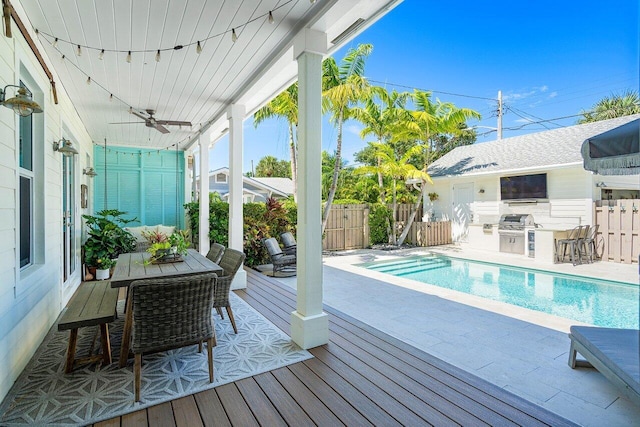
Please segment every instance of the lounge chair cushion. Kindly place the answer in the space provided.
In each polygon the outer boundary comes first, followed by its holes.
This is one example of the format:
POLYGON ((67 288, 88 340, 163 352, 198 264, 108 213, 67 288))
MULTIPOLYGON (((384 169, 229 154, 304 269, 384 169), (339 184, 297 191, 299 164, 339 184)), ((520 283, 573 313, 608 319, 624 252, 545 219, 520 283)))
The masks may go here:
POLYGON ((633 329, 621 329, 579 326, 571 326, 571 339, 582 345, 589 354, 580 354, 593 364, 593 357, 602 364, 636 393, 640 396, 640 331, 633 329))

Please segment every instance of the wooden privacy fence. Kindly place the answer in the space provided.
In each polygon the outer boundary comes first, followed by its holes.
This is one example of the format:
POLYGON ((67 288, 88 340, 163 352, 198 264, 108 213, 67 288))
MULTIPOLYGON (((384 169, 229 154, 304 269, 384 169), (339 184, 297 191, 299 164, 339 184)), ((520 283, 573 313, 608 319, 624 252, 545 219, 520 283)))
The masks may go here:
POLYGON ((640 200, 617 200, 611 201, 607 200, 594 202, 594 221, 599 227, 596 239, 596 243, 602 241, 604 245, 603 250, 602 260, 629 264, 638 262, 638 257, 640 253, 640 239, 639 235, 640 227, 640 200))
POLYGON ((350 204, 342 205, 338 204, 332 206, 328 218, 323 241, 323 250, 340 250, 364 248, 369 246, 369 207, 365 204, 350 204))
MULTIPOLYGON (((336 250, 359 249, 368 247, 370 243, 369 234, 369 207, 365 204, 353 204, 343 205, 337 204, 332 206, 325 230, 325 235, 323 241, 323 250, 336 250)), ((423 209, 419 208, 410 231, 405 242, 420 246, 432 246, 452 243, 451 221, 421 222, 423 209)), ((409 204, 400 204, 397 210, 397 222, 399 226, 398 237, 403 226, 409 218, 414 206, 409 204)))

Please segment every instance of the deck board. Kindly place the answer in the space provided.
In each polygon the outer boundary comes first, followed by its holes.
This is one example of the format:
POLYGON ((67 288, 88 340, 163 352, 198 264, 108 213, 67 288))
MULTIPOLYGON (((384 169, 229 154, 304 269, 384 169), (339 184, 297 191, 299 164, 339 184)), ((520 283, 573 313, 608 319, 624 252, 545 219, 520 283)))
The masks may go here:
MULTIPOLYGON (((329 316, 330 343, 310 350, 314 358, 186 397, 170 403, 173 417, 169 416, 167 403, 95 425, 154 425, 153 420, 160 420, 167 425, 180 425, 183 419, 195 425, 243 425, 485 425, 570 426, 574 424, 538 406, 405 343, 330 307, 324 307, 329 316)), ((247 289, 236 291, 239 296, 287 334, 290 330, 290 318, 296 302, 294 292, 277 281, 247 269, 247 289)))

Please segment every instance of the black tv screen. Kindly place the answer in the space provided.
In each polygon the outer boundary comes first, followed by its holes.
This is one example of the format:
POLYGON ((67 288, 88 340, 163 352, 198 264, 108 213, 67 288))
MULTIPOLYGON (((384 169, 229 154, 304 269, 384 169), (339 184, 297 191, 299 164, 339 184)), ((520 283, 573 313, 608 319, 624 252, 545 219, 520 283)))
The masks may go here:
POLYGON ((542 174, 524 175, 517 176, 501 177, 500 182, 501 200, 539 199, 548 199, 547 188, 547 173, 542 174))

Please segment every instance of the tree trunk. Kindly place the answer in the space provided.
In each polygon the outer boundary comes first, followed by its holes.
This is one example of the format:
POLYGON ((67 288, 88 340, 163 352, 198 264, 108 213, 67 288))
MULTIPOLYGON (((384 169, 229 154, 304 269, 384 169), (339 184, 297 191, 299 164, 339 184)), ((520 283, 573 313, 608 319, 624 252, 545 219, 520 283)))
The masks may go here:
POLYGON ((420 195, 408 220, 404 230, 398 240, 398 246, 401 246, 404 242, 414 221, 417 212, 424 198, 426 190, 426 182, 423 178, 420 195))
MULTIPOLYGON (((380 157, 377 158, 378 166, 378 171, 377 173, 378 177, 378 181, 380 192, 380 198, 382 205, 386 206, 386 193, 385 195, 383 176, 380 171, 381 161, 380 157)), ((387 237, 388 235, 388 241, 390 244, 391 234, 391 223, 387 215, 385 218, 387 237)))
POLYGON ((324 234, 325 229, 332 203, 336 193, 339 174, 341 167, 341 153, 342 137, 343 119, 344 115, 342 110, 340 110, 338 121, 337 143, 336 148, 334 169, 332 181, 323 214, 322 225, 322 234, 324 234))
POLYGON ((392 225, 391 244, 397 245, 397 241, 396 237, 397 231, 397 200, 396 183, 396 179, 394 178, 392 183, 393 187, 392 192, 392 225))
POLYGON ((293 184, 293 190, 294 200, 297 204, 297 152, 294 137, 293 123, 289 123, 290 150, 290 156, 291 160, 290 165, 291 169, 291 173, 293 184))

